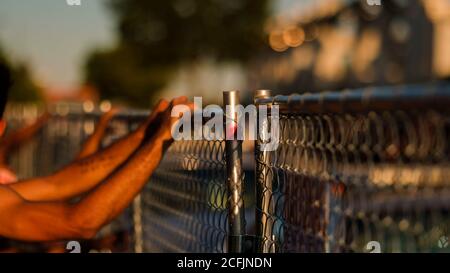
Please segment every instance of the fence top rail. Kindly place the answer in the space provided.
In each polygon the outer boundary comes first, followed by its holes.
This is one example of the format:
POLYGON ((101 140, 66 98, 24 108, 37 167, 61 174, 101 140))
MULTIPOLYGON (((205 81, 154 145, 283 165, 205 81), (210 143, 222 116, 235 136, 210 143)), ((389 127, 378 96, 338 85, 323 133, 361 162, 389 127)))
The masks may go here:
POLYGON ((331 92, 310 93, 272 96, 268 97, 255 97, 255 105, 278 105, 281 112, 310 113, 338 113, 361 112, 391 110, 417 110, 429 108, 438 109, 445 109, 450 107, 450 83, 440 83, 439 84, 374 87, 360 89, 331 92))
MULTIPOLYGON (((114 119, 119 120, 125 120, 134 119, 139 120, 144 119, 148 117, 150 113, 150 111, 138 110, 126 110, 118 112, 114 115, 114 119)), ((101 115, 105 113, 101 111, 94 111, 88 112, 81 110, 77 110, 79 111, 70 111, 62 114, 57 112, 58 111, 50 111, 51 114, 55 116, 59 116, 71 118, 77 118, 81 116, 79 115, 82 115, 87 118, 97 118, 101 116, 101 115)))

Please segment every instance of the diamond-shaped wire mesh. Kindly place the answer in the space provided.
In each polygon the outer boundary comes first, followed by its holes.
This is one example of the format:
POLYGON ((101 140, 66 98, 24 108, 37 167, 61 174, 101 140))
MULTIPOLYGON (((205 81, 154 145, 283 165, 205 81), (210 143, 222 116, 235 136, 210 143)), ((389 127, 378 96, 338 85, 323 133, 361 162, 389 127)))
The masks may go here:
MULTIPOLYGON (((280 105, 280 140, 277 150, 270 152, 256 151, 257 211, 256 228, 263 252, 364 252, 371 241, 379 241, 382 252, 437 252, 446 250, 438 242, 449 233, 450 180, 449 155, 450 126, 449 89, 439 85, 439 93, 433 93, 433 86, 404 87, 401 92, 393 88, 379 88, 341 93, 310 95, 298 95, 271 98, 265 103, 280 105)), ((225 150, 225 141, 180 141, 173 144, 143 192, 133 205, 132 216, 125 216, 119 225, 135 234, 134 250, 149 252, 227 252, 228 221, 225 150)), ((37 139, 12 158, 24 176, 48 173, 69 161, 81 142, 92 129, 96 116, 70 115, 52 120, 37 139)), ((113 122, 114 131, 106 140, 105 145, 126 134, 146 115, 125 114, 117 117, 113 122)), ((19 124, 21 111, 12 121, 19 124)))
MULTIPOLYGON (((450 111, 444 107, 438 107, 437 96, 433 101, 433 94, 427 95, 427 87, 415 89, 418 99, 408 97, 408 88, 398 97, 388 95, 395 89, 356 91, 352 93, 334 94, 335 98, 329 101, 320 95, 311 100, 309 96, 291 96, 279 104, 281 108, 280 123, 280 140, 278 148, 271 152, 257 151, 257 161, 259 188, 262 197, 257 209, 262 217, 258 228, 262 243, 261 251, 268 252, 366 252, 368 243, 375 240, 380 244, 382 252, 421 252, 444 251, 437 245, 441 236, 448 236, 450 197, 449 143, 450 139, 450 111), (353 108, 346 108, 346 98, 363 98, 353 108), (399 105, 406 101, 411 101, 412 105, 404 108, 399 105)), ((450 93, 448 87, 441 98, 448 101, 450 93)))
MULTIPOLYGON (((52 109, 52 117, 37 135, 23 145, 16 151, 9 156, 9 163, 20 179, 49 175, 73 161, 76 155, 80 151, 82 143, 93 131, 100 113, 86 113, 82 111, 82 106, 78 104, 63 104, 54 105, 55 109, 65 109, 62 114, 52 109)), ((128 239, 132 237, 134 225, 132 219, 133 208, 128 208, 111 223, 102 228, 96 238, 100 238, 121 233, 125 234, 120 244, 115 246, 115 251, 133 251, 132 244, 128 239)), ((37 118, 43 109, 35 105, 11 105, 7 108, 6 117, 8 124, 8 131, 18 129, 24 126, 28 121, 32 121, 37 118)), ((111 122, 112 132, 105 137, 102 145, 107 145, 128 133, 138 121, 142 120, 146 115, 122 115, 111 122)), ((45 247, 36 244, 19 242, 11 242, 21 251, 29 252, 45 251, 45 247)))
POLYGON ((143 204, 144 250, 148 252, 226 252, 227 232, 227 201, 228 197, 226 185, 226 168, 224 158, 224 141, 179 141, 172 145, 142 195, 143 204))
MULTIPOLYGON (((228 194, 226 184, 227 178, 224 154, 225 141, 177 141, 170 147, 161 163, 142 193, 125 213, 101 231, 100 236, 123 230, 134 236, 134 245, 127 251, 148 252, 226 252, 228 223, 227 214, 228 194)), ((12 166, 22 178, 49 174, 73 160, 83 141, 93 131, 99 113, 85 113, 73 105, 66 105, 68 109, 62 115, 56 114, 36 137, 11 157, 12 166)), ((127 113, 117 114, 111 124, 112 130, 103 141, 105 146, 125 135, 135 128, 137 124, 146 117, 146 113, 127 113)), ((9 107, 7 116, 12 129, 22 127, 26 119, 37 118, 38 110, 35 106, 21 106, 9 107)))

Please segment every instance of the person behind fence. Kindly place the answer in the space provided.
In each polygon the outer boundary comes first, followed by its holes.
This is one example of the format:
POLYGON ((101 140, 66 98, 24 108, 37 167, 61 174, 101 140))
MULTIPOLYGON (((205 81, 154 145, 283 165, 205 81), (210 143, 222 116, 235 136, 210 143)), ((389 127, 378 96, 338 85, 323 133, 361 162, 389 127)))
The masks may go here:
MULTIPOLYGON (((40 242, 71 239, 92 239, 102 227, 110 222, 122 212, 142 189, 161 160, 167 147, 173 141, 171 130, 173 124, 177 122, 180 117, 171 117, 171 109, 177 105, 186 104, 193 108, 193 104, 189 103, 187 97, 179 97, 171 101, 161 100, 156 106, 149 117, 136 130, 109 146, 99 151, 75 161, 62 169, 49 176, 33 178, 6 185, 0 185, 0 237, 4 237, 19 240, 40 242), (80 195, 81 200, 74 204, 68 201, 80 195)), ((0 91, 0 137, 7 125, 2 117, 7 97, 7 88, 0 91)))

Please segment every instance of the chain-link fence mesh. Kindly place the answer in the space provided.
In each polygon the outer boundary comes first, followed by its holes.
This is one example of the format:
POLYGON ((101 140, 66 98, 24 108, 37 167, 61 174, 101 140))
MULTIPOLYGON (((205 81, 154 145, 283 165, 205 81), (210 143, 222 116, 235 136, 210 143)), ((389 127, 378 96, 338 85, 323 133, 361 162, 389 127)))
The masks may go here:
POLYGON ((450 114, 448 107, 450 88, 443 86, 411 86, 400 89, 384 88, 347 92, 270 98, 263 100, 263 104, 280 105, 280 138, 278 148, 274 151, 257 151, 257 161, 258 191, 261 196, 257 209, 260 216, 258 230, 262 241, 261 252, 367 252, 372 240, 378 242, 382 252, 416 252, 443 251, 439 241, 442 236, 448 236, 450 197, 450 170, 449 166, 450 114))
MULTIPOLYGON (((449 153, 450 127, 450 88, 442 85, 428 86, 409 86, 401 88, 377 88, 339 93, 328 93, 270 97, 258 99, 256 104, 280 107, 280 136, 278 148, 274 151, 261 151, 262 140, 257 140, 255 158, 249 157, 249 161, 256 161, 256 195, 247 189, 246 199, 256 199, 256 223, 247 222, 250 231, 255 229, 260 252, 363 252, 376 241, 382 252, 438 252, 446 250, 443 239, 449 235, 450 179, 449 153)), ((245 235, 245 227, 237 237, 230 236, 230 207, 226 153, 226 141, 176 141, 170 148, 145 189, 123 216, 105 229, 106 235, 120 228, 130 234, 133 242, 126 251, 147 252, 230 252, 229 241, 245 235)), ((65 109, 56 109, 56 114, 38 136, 12 156, 11 163, 22 178, 48 174, 71 161, 79 149, 82 142, 94 129, 98 114, 89 114, 65 109)), ((128 133, 145 117, 145 113, 118 114, 111 124, 112 130, 104 140, 104 146, 128 133)), ((14 128, 30 115, 23 109, 15 113, 10 109, 8 119, 14 128)), ((246 218, 254 212, 247 203, 246 218)), ((31 110, 36 117, 39 110, 31 110)), ((247 179, 245 186, 251 185, 247 179)))
POLYGON ((143 206, 144 250, 150 252, 226 252, 227 234, 227 203, 228 197, 226 185, 226 168, 224 156, 224 149, 225 145, 223 141, 180 141, 174 143, 169 149, 159 167, 142 195, 143 206))
MULTIPOLYGON (((93 133, 101 112, 83 111, 83 104, 73 103, 60 103, 50 106, 51 117, 44 127, 31 139, 23 144, 15 151, 9 155, 8 162, 12 170, 18 175, 19 179, 49 175, 73 161, 87 137, 93 133)), ((134 225, 132 219, 134 210, 132 206, 125 210, 123 214, 101 230, 96 237, 96 243, 91 243, 92 247, 104 247, 104 249, 95 249, 121 252, 133 250, 134 225)), ((5 113, 8 124, 8 133, 22 127, 38 118, 44 109, 36 105, 10 105, 5 113)), ((102 146, 106 146, 128 133, 138 122, 144 118, 145 114, 121 114, 110 123, 111 131, 104 136, 102 146)), ((46 251, 48 247, 37 244, 14 242, 12 244, 20 251, 46 251)))
MULTIPOLYGON (((140 196, 139 195, 128 210, 111 224, 102 229, 97 238, 123 231, 133 240, 124 251, 149 252, 226 252, 227 248, 228 212, 227 208, 228 196, 226 184, 227 177, 224 153, 225 141, 177 141, 168 150, 163 160, 140 196)), ((81 104, 58 104, 52 108, 52 117, 45 127, 28 143, 22 147, 10 157, 11 166, 18 174, 21 179, 41 175, 48 175, 72 161, 86 138, 93 132, 100 113, 96 112, 85 113, 81 104)), ((111 129, 103 141, 103 146, 106 146, 130 132, 148 113, 127 113, 116 114, 110 125, 111 129)), ((29 121, 36 119, 41 111, 38 107, 17 105, 8 108, 7 117, 11 130, 19 128, 29 121)))

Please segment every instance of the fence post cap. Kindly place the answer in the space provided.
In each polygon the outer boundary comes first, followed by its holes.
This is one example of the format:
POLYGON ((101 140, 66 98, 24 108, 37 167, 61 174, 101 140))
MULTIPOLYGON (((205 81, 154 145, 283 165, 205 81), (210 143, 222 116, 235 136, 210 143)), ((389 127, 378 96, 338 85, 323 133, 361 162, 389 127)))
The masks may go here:
POLYGON ((271 90, 266 89, 262 89, 260 90, 256 90, 254 93, 254 99, 257 100, 255 99, 266 98, 271 97, 271 90))
POLYGON ((240 91, 236 90, 232 90, 230 91, 223 91, 223 99, 224 105, 235 105, 239 104, 240 96, 240 91))

